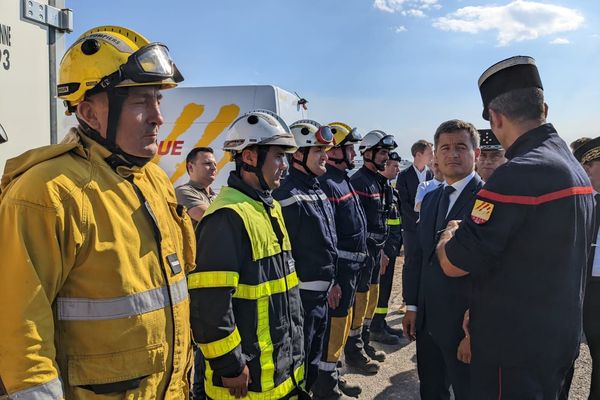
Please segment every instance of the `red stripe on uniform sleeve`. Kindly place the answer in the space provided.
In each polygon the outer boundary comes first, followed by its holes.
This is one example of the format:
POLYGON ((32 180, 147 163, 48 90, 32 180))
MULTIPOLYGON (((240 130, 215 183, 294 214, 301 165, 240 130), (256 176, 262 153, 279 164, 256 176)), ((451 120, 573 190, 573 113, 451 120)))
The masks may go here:
POLYGON ((338 203, 349 199, 350 198, 355 194, 354 192, 350 192, 340 197, 328 197, 328 199, 329 201, 338 203))
POLYGON ((539 196, 529 196, 509 195, 505 195, 489 191, 490 190, 483 189, 478 192, 479 197, 497 202, 524 205, 538 205, 552 201, 576 195, 592 194, 593 190, 591 186, 580 186, 578 187, 573 187, 549 193, 539 196))
POLYGON ((372 198, 380 198, 381 196, 381 194, 379 193, 372 193, 374 194, 358 191, 355 192, 360 196, 372 198))

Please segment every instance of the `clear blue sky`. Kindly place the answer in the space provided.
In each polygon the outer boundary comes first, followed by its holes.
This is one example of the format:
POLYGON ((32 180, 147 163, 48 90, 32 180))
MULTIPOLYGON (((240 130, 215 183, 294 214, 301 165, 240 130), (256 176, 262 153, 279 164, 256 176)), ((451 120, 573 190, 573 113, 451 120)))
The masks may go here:
POLYGON ((588 0, 323 0, 292 1, 288 0, 193 0, 162 1, 156 0, 67 0, 67 7, 73 9, 75 30, 68 39, 69 43, 92 26, 108 24, 121 25, 138 31, 151 40, 166 43, 185 78, 185 86, 204 86, 254 84, 272 84, 297 93, 309 100, 310 117, 323 123, 340 120, 357 127, 364 133, 373 129, 381 129, 398 137, 400 155, 409 156, 410 145, 419 138, 432 139, 436 127, 443 121, 454 118, 466 119, 482 129, 488 126, 482 118, 477 79, 489 65, 513 55, 531 55, 537 60, 550 110, 548 120, 554 124, 567 142, 581 136, 600 136, 597 117, 600 113, 600 20, 600 2, 588 0))

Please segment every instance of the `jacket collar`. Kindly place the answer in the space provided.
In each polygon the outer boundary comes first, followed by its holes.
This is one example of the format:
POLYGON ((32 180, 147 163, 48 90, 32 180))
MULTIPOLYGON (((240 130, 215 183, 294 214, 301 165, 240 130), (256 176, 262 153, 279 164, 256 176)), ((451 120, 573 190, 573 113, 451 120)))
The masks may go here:
POLYGON ((317 190, 320 186, 318 180, 313 176, 303 173, 295 168, 290 168, 289 176, 285 179, 292 179, 302 185, 306 189, 310 189, 317 190))
POLYGON ((246 183, 239 177, 235 171, 231 171, 227 182, 228 186, 241 192, 253 199, 253 200, 261 202, 268 207, 273 207, 273 199, 271 195, 271 191, 259 191, 255 189, 246 183))
POLYGON ((341 170, 329 164, 326 165, 327 173, 335 177, 339 178, 348 179, 348 175, 346 170, 341 170))
POLYGON ((505 156, 508 160, 525 153, 552 135, 557 133, 552 124, 547 123, 524 133, 506 150, 505 156))

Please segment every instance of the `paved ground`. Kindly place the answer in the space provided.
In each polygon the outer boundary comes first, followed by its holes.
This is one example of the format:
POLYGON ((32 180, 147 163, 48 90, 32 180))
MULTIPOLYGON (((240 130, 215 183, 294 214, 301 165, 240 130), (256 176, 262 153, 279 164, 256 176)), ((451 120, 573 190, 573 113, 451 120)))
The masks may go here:
MULTIPOLYGON (((414 400, 419 399, 418 388, 418 379, 416 367, 415 344, 405 340, 398 346, 389 346, 374 344, 378 348, 387 352, 387 359, 383 364, 382 370, 375 376, 363 376, 347 371, 346 377, 349 381, 361 383, 363 390, 359 400, 375 399, 380 400, 389 399, 414 400)), ((575 400, 583 400, 587 399, 589 387, 590 361, 587 345, 583 344, 581 348, 581 354, 576 366, 576 370, 569 398, 575 400)), ((402 315, 399 311, 402 302, 401 293, 401 267, 404 260, 400 258, 397 262, 390 310, 393 310, 388 317, 388 323, 394 327, 401 327, 402 315)))

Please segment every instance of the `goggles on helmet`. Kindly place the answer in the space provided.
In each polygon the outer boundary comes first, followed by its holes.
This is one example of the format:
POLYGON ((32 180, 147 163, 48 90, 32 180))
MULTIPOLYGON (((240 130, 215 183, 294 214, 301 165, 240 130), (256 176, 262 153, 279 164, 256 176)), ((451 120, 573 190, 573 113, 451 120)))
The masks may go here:
POLYGON ((150 43, 130 55, 126 63, 120 66, 118 70, 111 74, 101 79, 100 81, 92 91, 105 89, 109 87, 114 87, 123 81, 128 79, 137 83, 145 83, 160 82, 167 79, 171 79, 176 83, 183 81, 183 77, 178 70, 171 58, 168 49, 164 44, 158 43, 150 43))
POLYGON ((378 143, 376 147, 380 147, 389 148, 393 149, 397 147, 397 144, 396 144, 393 136, 389 135, 388 136, 384 136, 378 143))
POLYGON ((389 155, 389 160, 393 161, 397 161, 398 162, 402 161, 401 157, 395 152, 390 152, 389 155))
POLYGON ((342 146, 349 143, 357 143, 361 141, 362 137, 358 132, 357 128, 352 128, 352 129, 348 135, 338 144, 335 145, 338 146, 342 146))
POLYGON ((328 126, 320 126, 315 134, 315 137, 318 142, 322 144, 326 144, 327 145, 332 144, 334 137, 333 133, 330 127, 328 126))

